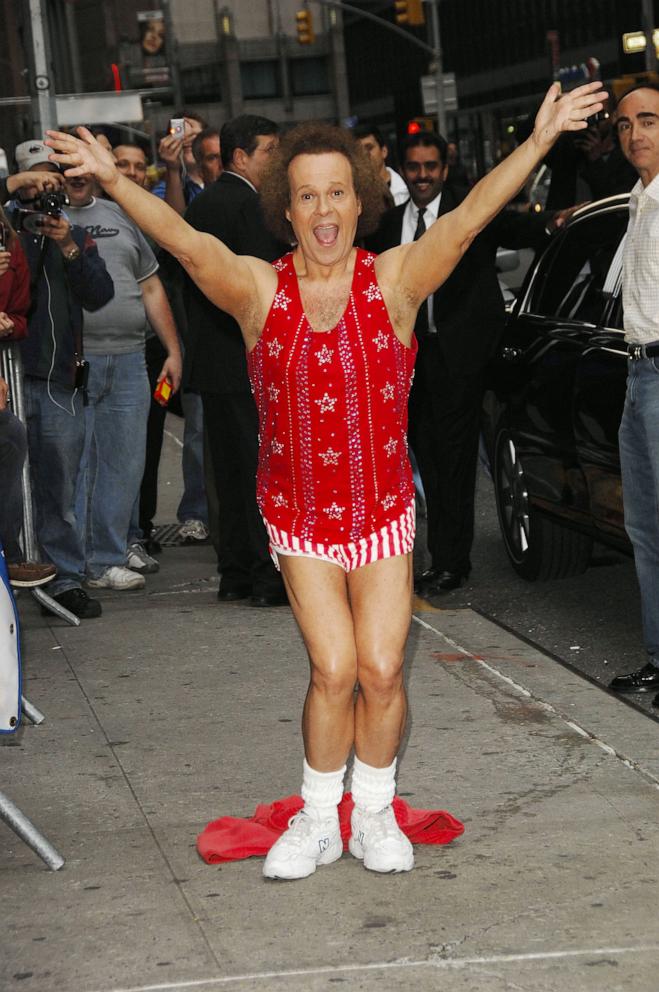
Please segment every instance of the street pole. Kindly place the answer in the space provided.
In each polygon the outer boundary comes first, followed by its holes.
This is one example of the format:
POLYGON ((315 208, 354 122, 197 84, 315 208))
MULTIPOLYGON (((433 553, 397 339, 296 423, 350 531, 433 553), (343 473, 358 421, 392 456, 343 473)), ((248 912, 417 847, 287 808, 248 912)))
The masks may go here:
POLYGON ((431 20, 432 38, 435 66, 435 81, 437 108, 438 130, 442 136, 447 137, 447 125, 444 95, 443 68, 443 62, 441 45, 439 11, 439 0, 427 0, 431 9, 431 20))
POLYGON ((657 59, 653 36, 654 28, 654 23, 653 0, 642 0, 642 26, 646 37, 645 56, 645 69, 649 72, 654 72, 657 68, 657 59))
POLYGON ((50 69, 51 60, 48 39, 47 26, 44 22, 43 0, 29 0, 31 27, 33 69, 34 75, 32 81, 34 91, 32 97, 32 120, 34 136, 41 137, 47 129, 57 129, 57 117, 55 96, 50 69))

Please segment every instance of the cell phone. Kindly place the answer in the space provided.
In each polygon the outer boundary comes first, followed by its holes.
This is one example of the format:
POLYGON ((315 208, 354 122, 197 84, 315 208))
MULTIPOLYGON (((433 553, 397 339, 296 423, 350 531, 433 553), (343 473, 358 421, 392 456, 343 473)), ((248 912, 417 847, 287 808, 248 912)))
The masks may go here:
POLYGON ((182 140, 185 134, 185 123, 183 118, 172 118, 169 123, 169 134, 174 137, 178 138, 182 140))
POLYGON ((153 399, 163 407, 167 405, 172 394, 172 384, 164 377, 157 385, 153 394, 153 399))

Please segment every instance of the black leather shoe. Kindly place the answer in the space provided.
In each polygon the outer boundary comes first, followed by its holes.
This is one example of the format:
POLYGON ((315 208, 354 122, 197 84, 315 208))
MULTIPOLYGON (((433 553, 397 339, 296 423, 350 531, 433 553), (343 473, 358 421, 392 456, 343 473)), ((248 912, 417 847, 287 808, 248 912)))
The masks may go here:
POLYGON ((615 677, 609 684, 609 688, 616 692, 636 692, 641 693, 659 690, 659 668, 650 663, 648 663, 638 670, 625 675, 615 677))
POLYGON ((232 602, 246 599, 250 597, 251 593, 251 586, 245 585, 223 586, 221 583, 217 595, 218 600, 225 602, 232 602))
POLYGON ((414 591, 420 594, 423 594, 428 586, 435 582, 439 574, 439 570, 433 567, 427 569, 415 578, 414 583, 414 591))
POLYGON ((288 605, 288 600, 285 592, 266 595, 252 595, 250 601, 250 606, 257 608, 278 607, 288 605))
MULTIPOLYGON (((52 597, 56 602, 80 619, 89 619, 99 617, 102 613, 102 608, 101 603, 97 600, 90 598, 82 588, 78 587, 63 592, 52 597)), ((42 605, 41 611, 43 616, 53 616, 52 611, 42 605)))
POLYGON ((425 587, 425 593, 430 595, 453 590, 459 588, 468 577, 470 571, 462 572, 456 572, 448 570, 437 571, 436 579, 425 587))

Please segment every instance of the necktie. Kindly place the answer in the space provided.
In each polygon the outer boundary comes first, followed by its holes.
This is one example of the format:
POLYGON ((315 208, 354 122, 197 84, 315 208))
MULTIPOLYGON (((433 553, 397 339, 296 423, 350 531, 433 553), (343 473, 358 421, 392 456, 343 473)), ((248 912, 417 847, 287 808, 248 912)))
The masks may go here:
MULTIPOLYGON (((420 305, 415 324, 415 334, 419 339, 427 335, 429 331, 429 324, 428 301, 424 300, 420 305)), ((426 207, 418 207, 418 213, 417 226, 412 240, 417 241, 425 232, 426 228, 424 218, 426 211, 426 207)))

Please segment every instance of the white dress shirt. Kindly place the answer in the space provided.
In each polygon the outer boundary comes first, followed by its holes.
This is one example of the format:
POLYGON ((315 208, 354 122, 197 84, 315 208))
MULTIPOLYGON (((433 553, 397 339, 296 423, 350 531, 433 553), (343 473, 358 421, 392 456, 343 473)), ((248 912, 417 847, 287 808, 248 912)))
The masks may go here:
POLYGON ((409 189, 403 178, 394 170, 387 166, 386 168, 389 176, 389 189, 396 206, 406 202, 410 197, 409 189))
POLYGON ((629 209, 630 214, 623 256, 623 276, 622 280, 624 316, 625 340, 634 344, 646 344, 659 341, 659 175, 645 188, 640 179, 631 191, 629 209))
MULTIPOLYGON (((407 244, 413 242, 418 222, 419 209, 410 199, 404 212, 401 237, 401 244, 407 244)), ((438 212, 441 200, 441 193, 426 206, 423 219, 426 229, 437 220, 438 212)), ((433 295, 427 299, 428 311, 428 334, 437 334, 437 329, 434 321, 433 304, 433 295)))

